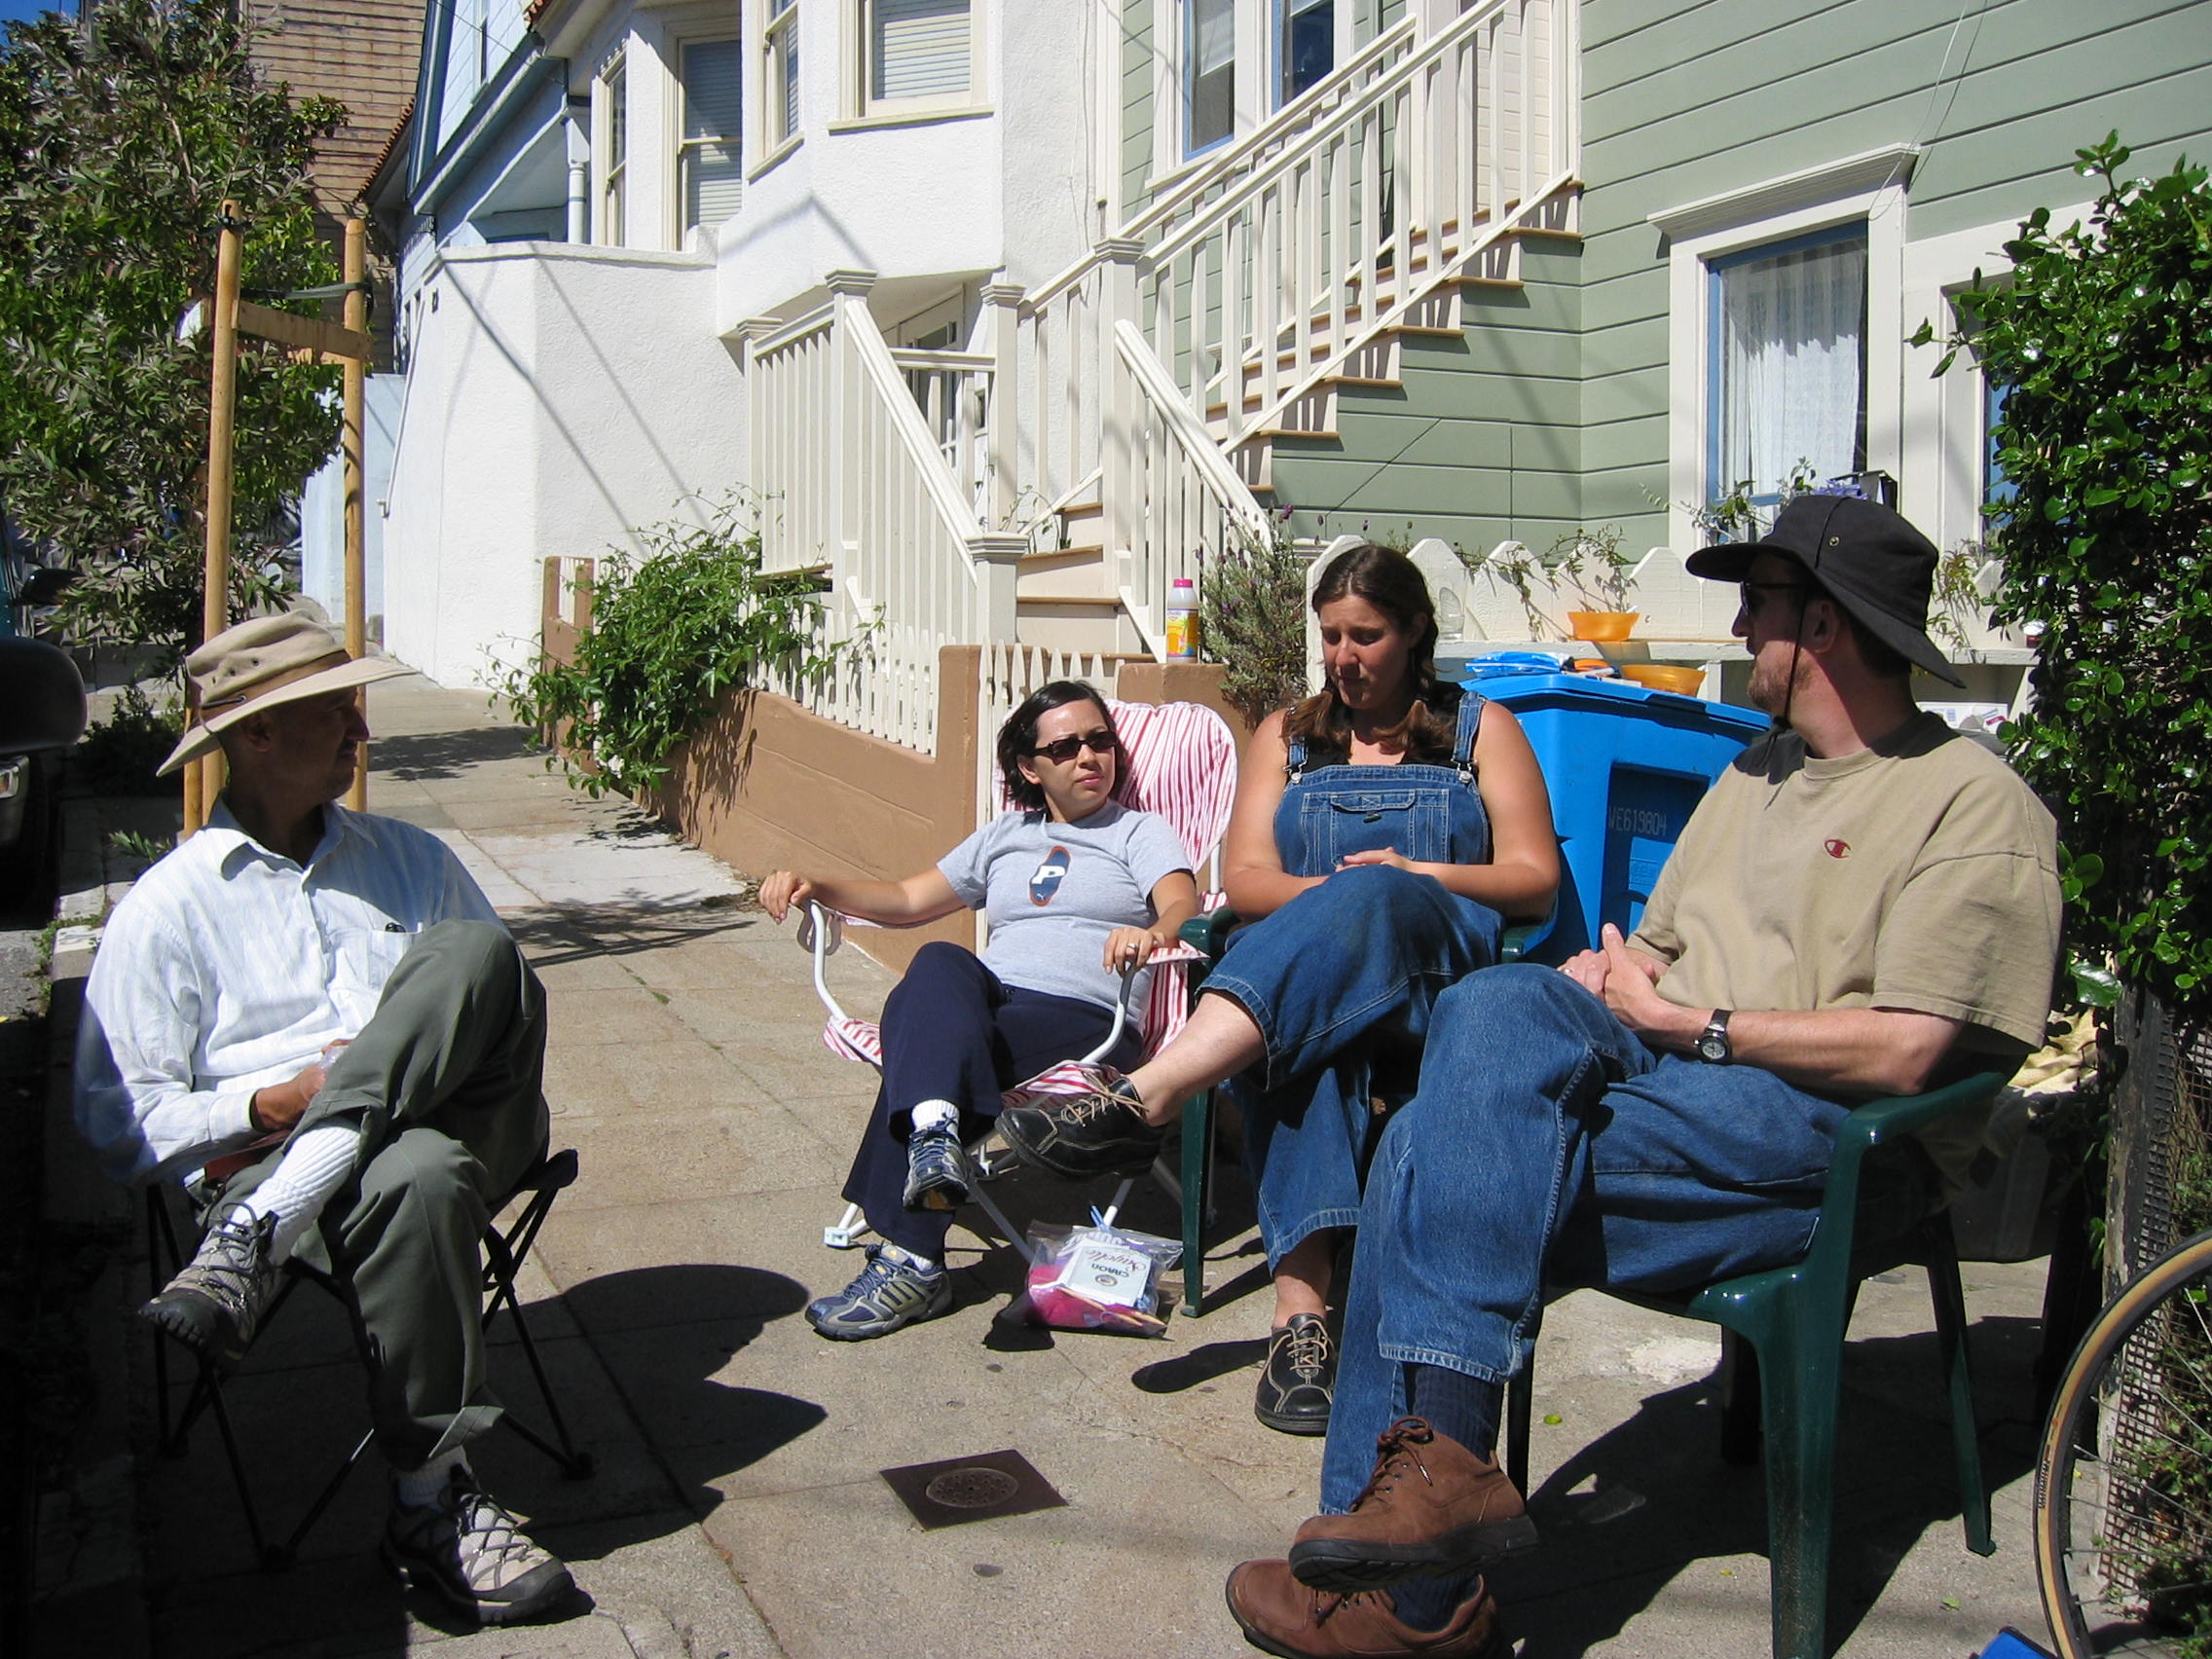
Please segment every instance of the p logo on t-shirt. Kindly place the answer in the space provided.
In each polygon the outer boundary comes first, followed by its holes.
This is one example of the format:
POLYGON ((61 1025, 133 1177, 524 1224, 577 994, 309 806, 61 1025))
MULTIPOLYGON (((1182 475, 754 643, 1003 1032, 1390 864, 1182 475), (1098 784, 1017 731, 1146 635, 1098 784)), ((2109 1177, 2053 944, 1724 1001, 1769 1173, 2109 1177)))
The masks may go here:
POLYGON ((1054 845, 1030 878, 1029 891, 1033 904, 1041 906, 1050 904, 1059 889, 1072 863, 1070 851, 1064 846, 1054 845))

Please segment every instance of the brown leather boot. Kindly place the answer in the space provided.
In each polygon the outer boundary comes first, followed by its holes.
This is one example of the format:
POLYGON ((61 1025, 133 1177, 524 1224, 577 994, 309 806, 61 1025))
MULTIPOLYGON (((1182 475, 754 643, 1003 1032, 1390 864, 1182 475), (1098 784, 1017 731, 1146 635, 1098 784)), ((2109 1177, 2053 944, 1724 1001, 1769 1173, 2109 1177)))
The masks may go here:
POLYGON ((1511 1647, 1499 1625, 1494 1603, 1481 1579, 1439 1631, 1418 1631, 1398 1620, 1391 1596, 1380 1590, 1340 1596, 1300 1585, 1283 1560, 1247 1561, 1233 1571, 1225 1588, 1230 1610, 1250 1643, 1282 1659, 1396 1659, 1402 1655, 1426 1659, 1506 1659, 1511 1647))
POLYGON ((1480 1458, 1419 1418, 1396 1420, 1378 1440, 1378 1460, 1369 1482, 1346 1514, 1314 1516, 1300 1528, 1287 1559, 1299 1581, 1317 1589, 1344 1593, 1390 1585, 1412 1576, 1444 1574, 1486 1564, 1505 1554, 1532 1547, 1538 1539, 1520 1493, 1494 1461, 1480 1458))

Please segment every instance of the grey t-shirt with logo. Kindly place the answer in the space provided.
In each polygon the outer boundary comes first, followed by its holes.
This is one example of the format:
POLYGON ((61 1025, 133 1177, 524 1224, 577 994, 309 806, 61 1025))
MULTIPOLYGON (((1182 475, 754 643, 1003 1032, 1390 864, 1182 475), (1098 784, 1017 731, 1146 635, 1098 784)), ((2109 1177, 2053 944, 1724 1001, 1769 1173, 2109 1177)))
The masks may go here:
MULTIPOLYGON (((1149 895, 1165 875, 1190 869, 1191 860, 1164 819, 1110 801, 1081 822, 1053 823, 1045 812, 1009 811, 963 841, 938 866, 965 905, 983 910, 990 928, 984 961, 1005 983, 1112 1008, 1119 998, 1119 978, 1102 966, 1106 939, 1117 926, 1149 926, 1156 918, 1149 895)), ((1132 1007, 1141 1011, 1147 987, 1140 981, 1133 993, 1132 1007)))

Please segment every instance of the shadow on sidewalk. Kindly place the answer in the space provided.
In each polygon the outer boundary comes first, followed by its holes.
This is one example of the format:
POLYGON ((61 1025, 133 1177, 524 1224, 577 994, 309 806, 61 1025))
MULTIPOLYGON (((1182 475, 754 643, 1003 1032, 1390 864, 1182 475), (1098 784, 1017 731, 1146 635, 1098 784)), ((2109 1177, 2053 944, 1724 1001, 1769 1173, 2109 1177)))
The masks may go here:
MULTIPOLYGON (((1571 1455, 1530 1496, 1545 1546, 1531 1556, 1496 1567, 1491 1576, 1523 1659, 1572 1659, 1617 1638, 1701 1560, 1766 1555, 1767 1531, 1763 1471, 1724 1464, 1718 1451, 1720 1415, 1714 1382, 1707 1379, 1645 1397, 1634 1416, 1571 1455)), ((1828 1650, 1847 1640, 1874 1608, 1905 1556, 1931 1529, 1941 1530, 1964 1552, 1950 1428, 1941 1411, 1936 1340, 1932 1331, 1849 1344, 1837 1447, 1828 1606, 1828 1650)), ((1996 1492, 2033 1466, 2032 1436, 2004 1406, 2032 1363, 2038 1334, 2033 1319, 1977 1320, 1972 1333, 1986 1491, 1996 1492)), ((1753 1574, 1763 1610, 1767 1567, 1719 1569, 1753 1574)), ((1547 1411, 1543 1373, 1538 1369, 1536 1413, 1547 1411)), ((1999 1537, 2000 1547, 2024 1553, 2026 1539, 1999 1537)))

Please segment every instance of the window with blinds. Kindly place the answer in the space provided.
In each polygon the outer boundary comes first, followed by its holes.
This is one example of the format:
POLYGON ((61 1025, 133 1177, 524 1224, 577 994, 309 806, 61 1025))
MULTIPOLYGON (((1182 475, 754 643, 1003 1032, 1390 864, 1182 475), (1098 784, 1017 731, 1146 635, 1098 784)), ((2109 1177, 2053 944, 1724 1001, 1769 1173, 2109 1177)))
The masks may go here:
POLYGON ((1182 77, 1187 155, 1195 155, 1230 138, 1235 127, 1235 0, 1183 0, 1185 12, 1182 77))
POLYGON ((602 104, 605 139, 597 241, 608 245, 623 245, 625 239, 627 164, 626 67, 619 59, 602 78, 599 91, 602 104))
POLYGON ((799 135, 799 12, 795 0, 769 0, 768 17, 762 32, 764 135, 766 148, 772 152, 799 135))
POLYGON ((941 103, 966 101, 972 92, 974 75, 971 0, 860 0, 864 15, 861 36, 866 59, 863 69, 864 103, 868 106, 928 100, 941 103))
POLYGON ((741 204, 743 184, 741 128, 743 45, 735 40, 685 43, 682 52, 682 137, 680 143, 678 166, 684 233, 697 226, 715 227, 734 215, 741 204))

